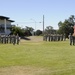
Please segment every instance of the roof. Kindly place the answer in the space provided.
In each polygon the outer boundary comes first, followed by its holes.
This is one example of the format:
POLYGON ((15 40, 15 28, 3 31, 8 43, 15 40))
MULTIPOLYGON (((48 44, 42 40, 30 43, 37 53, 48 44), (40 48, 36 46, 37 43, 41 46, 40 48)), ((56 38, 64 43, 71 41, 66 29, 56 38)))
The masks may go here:
POLYGON ((11 22, 16 22, 13 20, 7 20, 11 22))
POLYGON ((0 15, 0 19, 6 19, 11 22, 16 22, 14 20, 10 20, 10 18, 9 17, 1 16, 0 15))
POLYGON ((9 17, 1 16, 0 15, 0 19, 9 19, 9 17))

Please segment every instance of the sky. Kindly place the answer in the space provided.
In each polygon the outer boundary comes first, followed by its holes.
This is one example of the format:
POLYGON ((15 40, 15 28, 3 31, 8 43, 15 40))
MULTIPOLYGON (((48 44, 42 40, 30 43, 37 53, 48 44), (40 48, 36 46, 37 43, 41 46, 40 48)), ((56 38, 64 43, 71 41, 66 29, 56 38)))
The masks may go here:
POLYGON ((58 29, 58 25, 59 21, 63 21, 62 22, 66 19, 68 19, 71 15, 75 15, 75 0, 0 0, 0 15, 2 16, 11 17, 9 18, 15 21, 13 24, 17 25, 15 26, 20 26, 21 28, 25 28, 25 26, 32 27, 35 29, 33 30, 41 29, 39 30, 43 30, 43 14, 44 16, 44 21, 45 29, 47 26, 51 26, 55 29, 58 29))

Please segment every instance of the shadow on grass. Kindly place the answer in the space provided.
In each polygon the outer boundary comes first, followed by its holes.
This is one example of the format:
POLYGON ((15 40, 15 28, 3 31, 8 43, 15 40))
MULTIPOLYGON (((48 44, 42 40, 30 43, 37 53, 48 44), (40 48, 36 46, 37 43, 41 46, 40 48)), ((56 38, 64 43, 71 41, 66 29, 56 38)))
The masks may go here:
POLYGON ((27 37, 23 37, 22 39, 27 40, 31 40, 31 39, 27 37))

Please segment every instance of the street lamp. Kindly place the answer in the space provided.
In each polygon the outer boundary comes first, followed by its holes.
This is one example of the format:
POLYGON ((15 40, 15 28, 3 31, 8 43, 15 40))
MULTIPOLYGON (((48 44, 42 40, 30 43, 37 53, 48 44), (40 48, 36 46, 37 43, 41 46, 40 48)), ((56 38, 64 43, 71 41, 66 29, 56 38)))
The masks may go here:
POLYGON ((44 25, 44 14, 43 16, 43 41, 44 39, 45 32, 44 25))
POLYGON ((30 20, 34 21, 35 25, 35 36, 36 34, 36 21, 33 19, 30 20))
POLYGON ((35 36, 36 34, 36 23, 40 23, 42 22, 37 22, 33 19, 29 19, 33 21, 34 21, 35 25, 35 36))
POLYGON ((34 21, 35 25, 35 32, 36 30, 36 21, 33 19, 29 19, 33 21, 34 21))

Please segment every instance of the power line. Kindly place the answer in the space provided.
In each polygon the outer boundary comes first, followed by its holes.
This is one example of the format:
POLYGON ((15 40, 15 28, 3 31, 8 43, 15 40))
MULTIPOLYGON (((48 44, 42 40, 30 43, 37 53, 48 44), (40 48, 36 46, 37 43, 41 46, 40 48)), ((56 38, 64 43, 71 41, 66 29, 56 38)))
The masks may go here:
MULTIPOLYGON (((14 22, 17 23, 24 23, 22 24, 30 23, 28 24, 33 23, 35 23, 33 22, 14 22)), ((35 22, 37 23, 42 23, 40 22, 35 22)))

